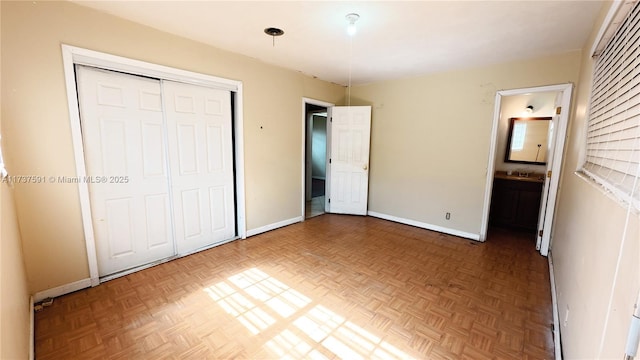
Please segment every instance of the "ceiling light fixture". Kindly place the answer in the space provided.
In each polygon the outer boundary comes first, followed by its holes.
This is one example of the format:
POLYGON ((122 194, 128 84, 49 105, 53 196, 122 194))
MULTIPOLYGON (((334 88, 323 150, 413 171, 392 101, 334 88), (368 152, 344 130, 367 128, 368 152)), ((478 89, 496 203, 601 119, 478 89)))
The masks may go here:
POLYGON ((525 108, 525 112, 529 114, 533 113, 534 109, 535 108, 531 105, 529 105, 525 108))
POLYGON ((278 36, 282 36, 284 33, 285 32, 281 29, 273 27, 269 27, 264 29, 264 33, 270 36, 272 36, 272 45, 275 46, 275 37, 278 36))
POLYGON ((356 25, 355 24, 359 18, 360 16, 355 13, 351 13, 346 15, 346 18, 349 23, 347 28, 347 32, 349 36, 354 36, 357 31, 356 25))

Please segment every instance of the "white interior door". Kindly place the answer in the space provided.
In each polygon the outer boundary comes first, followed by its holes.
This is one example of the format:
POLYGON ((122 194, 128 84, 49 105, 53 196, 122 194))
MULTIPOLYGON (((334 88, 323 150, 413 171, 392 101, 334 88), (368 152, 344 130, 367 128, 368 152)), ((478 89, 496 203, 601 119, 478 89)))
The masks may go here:
MULTIPOLYGON (((557 110, 552 119, 549 129, 546 170, 546 174, 540 206, 536 247, 542 255, 547 255, 549 248, 551 233, 551 228, 555 205, 555 196, 558 184, 558 178, 559 174, 553 174, 555 151, 562 151, 564 142, 564 138, 559 138, 558 131, 560 120, 560 113, 562 109, 559 113, 557 110)), ((555 102, 555 109, 561 109, 563 97, 563 92, 558 92, 555 102)))
POLYGON ((163 122, 162 101, 160 81, 151 79, 77 65, 77 82, 86 167, 88 177, 92 217, 98 262, 99 275, 103 276, 152 262, 175 254, 171 217, 166 155, 165 128, 163 122))
POLYGON ((235 234, 235 216, 232 141, 231 92, 188 84, 167 81, 163 81, 171 171, 171 185, 174 202, 174 219, 178 254, 190 253, 200 248, 233 238, 235 234))
POLYGON ((363 106, 337 107, 332 107, 330 129, 331 133, 329 170, 329 195, 328 200, 329 212, 336 213, 359 215, 367 215, 370 137, 371 121, 371 106, 363 106))
POLYGON ((545 216, 547 211, 547 207, 549 199, 550 177, 553 161, 553 152, 555 148, 555 141, 556 131, 554 131, 558 122, 558 116, 553 116, 552 120, 550 123, 549 130, 547 154, 546 172, 542 195, 541 196, 540 209, 539 213, 536 249, 540 250, 542 240, 544 233, 545 216))

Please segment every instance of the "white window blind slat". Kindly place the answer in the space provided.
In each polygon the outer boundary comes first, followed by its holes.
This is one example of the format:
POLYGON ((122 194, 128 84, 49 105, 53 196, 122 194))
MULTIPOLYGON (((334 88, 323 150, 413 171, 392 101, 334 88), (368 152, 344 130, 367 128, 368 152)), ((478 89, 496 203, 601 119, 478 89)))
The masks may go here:
POLYGON ((610 84, 609 79, 611 73, 618 73, 624 61, 621 59, 633 58, 634 51, 627 51, 633 49, 632 44, 637 41, 640 31, 637 31, 637 25, 639 18, 636 17, 631 23, 626 22, 620 30, 632 29, 635 25, 636 31, 632 33, 625 33, 622 31, 617 33, 615 38, 611 39, 613 41, 607 45, 607 51, 602 53, 599 57, 595 68, 593 92, 597 93, 601 92, 603 88, 607 88, 610 84))
MULTIPOLYGON (((618 43, 610 45, 617 45, 611 47, 610 52, 604 53, 599 57, 599 63, 596 64, 596 74, 594 74, 593 91, 594 93, 598 93, 608 88, 611 84, 609 80, 611 73, 617 73, 624 62, 623 59, 627 59, 634 58, 634 51, 627 51, 634 48, 627 46, 622 46, 627 44, 618 43)), ((640 32, 634 34, 632 38, 619 38, 614 40, 634 42, 640 34, 640 32)))
MULTIPOLYGON (((619 92, 625 92, 631 90, 635 86, 637 86, 637 74, 631 71, 628 71, 612 81, 611 80, 608 88, 604 88, 599 92, 593 94, 597 96, 596 100, 593 104, 593 110, 597 112, 598 110, 615 100, 607 96, 619 92)), ((626 64, 627 67, 635 68, 638 64, 638 57, 636 53, 636 57, 633 62, 626 64)), ((640 54, 640 48, 637 52, 640 54)))
MULTIPOLYGON (((596 71, 602 72, 596 76, 592 93, 600 96, 601 93, 615 91, 619 85, 617 81, 611 81, 613 75, 625 77, 633 73, 633 66, 629 66, 630 63, 637 63, 638 59, 638 53, 640 53, 640 49, 631 47, 628 47, 621 50, 623 51, 627 51, 626 57, 622 58, 609 59, 618 62, 614 66, 596 68, 596 71)), ((606 98, 601 98, 599 97, 596 99, 604 101, 609 100, 606 98)), ((604 61, 606 59, 597 59, 600 61, 604 61)), ((638 41, 637 37, 634 41, 638 41)))
MULTIPOLYGON (((629 52, 630 46, 621 46, 611 50, 616 51, 611 54, 603 54, 600 58, 603 62, 607 62, 610 64, 604 64, 609 66, 613 65, 612 67, 608 67, 606 71, 602 72, 595 77, 594 85, 594 90, 598 91, 602 88, 607 87, 608 83, 606 80, 606 74, 618 72, 625 60, 628 61, 634 57, 634 53, 632 48, 629 52)), ((633 42, 640 36, 640 32, 630 35, 630 37, 622 40, 633 42)), ((596 71, 601 71, 608 66, 596 66, 596 71)))
POLYGON ((640 105, 633 108, 633 115, 623 119, 621 115, 610 118, 612 124, 601 123, 597 126, 589 129, 587 140, 588 144, 593 141, 591 140, 604 141, 603 137, 609 134, 612 136, 624 136, 619 132, 624 132, 628 138, 629 137, 633 136, 633 128, 637 125, 640 109, 640 105))
MULTIPOLYGON (((616 114, 627 110, 621 106, 621 102, 625 102, 628 104, 632 104, 638 100, 634 99, 640 92, 640 85, 638 79, 638 73, 627 76, 624 82, 622 81, 617 81, 615 91, 610 91, 604 94, 592 94, 595 96, 605 98, 597 103, 592 103, 591 114, 592 123, 598 123, 607 119, 608 116, 612 116, 611 111, 616 110, 616 114)), ((637 68, 640 63, 640 58, 638 63, 629 65, 637 68)))
POLYGON ((585 159, 581 171, 623 200, 633 205, 636 209, 640 210, 640 184, 638 180, 640 167, 640 2, 634 4, 629 13, 597 58, 594 70, 590 111, 587 127, 585 159))
POLYGON ((596 135, 603 132, 609 132, 608 128, 610 128, 619 124, 628 124, 625 126, 634 126, 633 120, 640 115, 640 104, 637 104, 627 110, 619 112, 610 111, 607 117, 603 116, 598 123, 588 125, 589 136, 596 135))

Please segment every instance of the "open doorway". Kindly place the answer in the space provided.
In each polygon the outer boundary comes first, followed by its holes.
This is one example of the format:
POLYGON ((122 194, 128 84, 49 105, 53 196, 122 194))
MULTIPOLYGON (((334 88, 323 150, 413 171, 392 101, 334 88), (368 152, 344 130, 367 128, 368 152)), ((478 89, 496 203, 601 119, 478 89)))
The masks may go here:
POLYGON ((486 241, 489 225, 506 225, 530 232, 532 241, 541 254, 547 256, 550 246, 554 213, 564 146, 568 122, 572 88, 572 84, 562 84, 549 86, 501 91, 497 92, 490 152, 480 241, 486 241), (545 134, 544 139, 537 138, 532 142, 534 159, 526 161, 518 157, 510 157, 510 152, 526 153, 521 148, 526 146, 527 141, 523 131, 529 124, 532 131, 545 134), (541 128, 539 123, 547 123, 543 131, 532 130, 541 128))
POLYGON ((328 118, 329 108, 333 105, 313 100, 303 99, 304 111, 304 177, 304 203, 303 210, 305 219, 324 214, 325 212, 327 181, 327 164, 328 132, 329 120, 328 118))
POLYGON ((554 127, 553 117, 556 111, 556 100, 560 92, 556 91, 520 94, 503 96, 501 100, 500 114, 498 128, 494 178, 489 217, 488 239, 493 239, 502 236, 513 238, 521 238, 532 251, 535 247, 537 230, 541 206, 548 156, 553 147, 552 138, 554 127))

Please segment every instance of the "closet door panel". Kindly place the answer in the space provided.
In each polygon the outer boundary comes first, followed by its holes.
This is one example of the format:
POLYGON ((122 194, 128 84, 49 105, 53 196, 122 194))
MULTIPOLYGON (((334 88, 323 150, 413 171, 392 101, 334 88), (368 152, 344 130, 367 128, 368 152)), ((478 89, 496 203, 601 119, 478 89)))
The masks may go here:
POLYGON ((163 81, 171 170, 172 189, 174 196, 174 219, 176 230, 176 243, 179 254, 185 254, 207 246, 228 240, 235 236, 235 220, 231 96, 230 92, 193 85, 168 81, 163 81))
POLYGON ((77 65, 76 70, 81 121, 87 178, 77 180, 88 182, 92 217, 98 262, 99 275, 104 276, 169 257, 175 254, 170 204, 166 151, 166 136, 162 108, 161 81, 77 65))

